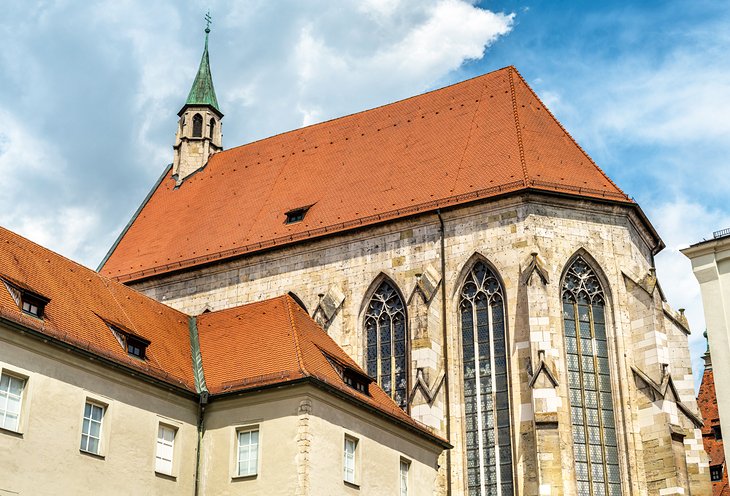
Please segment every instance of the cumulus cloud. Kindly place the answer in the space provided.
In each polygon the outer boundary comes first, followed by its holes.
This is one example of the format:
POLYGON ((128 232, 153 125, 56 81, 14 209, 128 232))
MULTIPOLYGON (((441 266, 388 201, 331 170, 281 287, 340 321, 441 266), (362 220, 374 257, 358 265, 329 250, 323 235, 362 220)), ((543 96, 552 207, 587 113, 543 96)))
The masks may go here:
POLYGON ((228 147, 408 96, 429 89, 467 61, 481 58, 492 42, 512 29, 513 15, 494 13, 461 0, 377 0, 332 2, 328 0, 230 3, 218 0, 205 5, 167 0, 152 3, 139 0, 97 0, 81 10, 71 3, 38 1, 8 4, 0 25, 0 87, 0 173, 4 179, 0 205, 0 224, 88 265, 95 267, 171 158, 178 111, 183 104, 198 65, 203 45, 203 13, 209 6, 214 16, 210 43, 212 71, 224 119, 224 145, 228 147))

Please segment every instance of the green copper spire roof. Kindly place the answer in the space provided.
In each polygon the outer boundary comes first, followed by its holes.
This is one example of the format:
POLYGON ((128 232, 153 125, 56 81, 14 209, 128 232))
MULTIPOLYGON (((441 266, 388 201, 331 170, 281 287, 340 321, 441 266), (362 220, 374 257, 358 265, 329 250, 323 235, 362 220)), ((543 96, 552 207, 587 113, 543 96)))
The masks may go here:
POLYGON ((191 105, 207 105, 212 107, 220 113, 218 103, 213 85, 212 77, 210 69, 208 47, 208 37, 210 29, 206 27, 205 46, 198 71, 187 99, 186 106, 191 105))

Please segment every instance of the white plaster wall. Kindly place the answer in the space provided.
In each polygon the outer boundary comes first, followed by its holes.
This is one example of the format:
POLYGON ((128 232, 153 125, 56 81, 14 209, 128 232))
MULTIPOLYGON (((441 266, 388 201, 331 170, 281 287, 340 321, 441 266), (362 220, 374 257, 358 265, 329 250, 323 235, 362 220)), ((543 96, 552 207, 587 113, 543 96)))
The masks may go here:
POLYGON ((193 493, 196 441, 196 403, 81 357, 4 327, 0 323, 0 370, 27 377, 22 406, 21 434, 0 430, 0 494, 55 495, 127 495, 131 494, 174 495, 193 493), (82 418, 87 398, 108 405, 102 424, 102 457, 80 452, 82 418), (177 428, 173 477, 161 476, 155 474, 155 449, 159 422, 177 428))

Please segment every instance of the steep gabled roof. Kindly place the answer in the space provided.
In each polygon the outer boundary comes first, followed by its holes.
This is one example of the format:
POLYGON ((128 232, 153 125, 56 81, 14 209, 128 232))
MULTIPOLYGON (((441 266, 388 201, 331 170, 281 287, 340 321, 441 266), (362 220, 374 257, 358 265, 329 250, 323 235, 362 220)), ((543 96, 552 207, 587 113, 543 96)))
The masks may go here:
POLYGON ((212 396, 228 393, 250 391, 268 386, 285 384, 309 379, 335 390, 348 399, 362 406, 366 406, 395 421, 437 440, 442 444, 446 442, 409 416, 374 382, 368 381, 366 394, 347 385, 333 364, 341 365, 362 377, 368 376, 289 295, 233 308, 201 314, 197 319, 197 324, 206 382, 212 396))
POLYGON ((0 281, 0 321, 27 328, 84 352, 90 352, 120 365, 192 392, 195 392, 188 329, 188 316, 36 244, 0 226, 0 280, 42 296, 49 300, 40 319, 24 314, 5 285, 0 281), (120 327, 148 341, 145 361, 128 355, 110 329, 109 324, 120 327))
POLYGON ((215 154, 204 169, 186 179, 178 189, 170 175, 163 179, 107 256, 100 271, 125 282, 285 244, 516 191, 540 190, 634 204, 594 163, 551 114, 512 66, 457 84, 388 105, 278 135, 215 154), (301 222, 285 225, 286 211, 311 206, 301 222))
POLYGON ((698 393, 697 400, 704 422, 702 429, 702 435, 704 448, 708 455, 710 466, 723 465, 723 475, 721 480, 712 482, 713 490, 713 496, 730 496, 730 485, 728 482, 728 471, 725 458, 723 440, 716 440, 713 428, 719 425, 719 412, 717 402, 713 371, 711 366, 706 366, 698 393))

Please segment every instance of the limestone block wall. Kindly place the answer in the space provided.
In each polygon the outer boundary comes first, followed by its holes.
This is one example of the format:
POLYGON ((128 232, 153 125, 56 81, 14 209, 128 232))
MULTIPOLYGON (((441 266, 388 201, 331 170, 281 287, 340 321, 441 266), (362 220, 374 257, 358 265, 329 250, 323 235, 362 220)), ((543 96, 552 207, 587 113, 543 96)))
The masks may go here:
MULTIPOLYGON (((640 412, 640 395, 631 366, 647 369, 678 360, 676 379, 682 381, 687 373, 685 359, 671 348, 687 349, 686 334, 669 337, 652 270, 653 239, 633 211, 621 206, 527 194, 445 211, 440 218, 434 213, 261 253, 223 263, 145 281, 132 285, 155 299, 192 314, 234 306, 293 292, 348 354, 364 366, 365 346, 363 320, 369 297, 386 277, 398 288, 406 302, 410 327, 410 414, 448 437, 455 448, 448 454, 453 495, 465 491, 466 462, 461 341, 459 318, 460 289, 468 272, 477 260, 486 261, 503 282, 506 305, 514 474, 519 494, 576 494, 561 298, 561 279, 574 254, 581 254, 598 274, 607 297, 606 315, 612 387, 624 494, 648 494, 640 412), (556 381, 531 381, 539 363, 548 368, 556 381), (441 219, 444 225, 443 242, 445 271, 441 270, 441 219)), ((659 419, 660 424, 669 432, 668 419, 659 419)), ((695 456, 687 443, 687 457, 695 456)))
POLYGON ((6 328, 0 324, 0 371, 25 379, 19 432, 0 429, 0 494, 57 495, 91 496, 102 493, 106 495, 152 494, 161 495, 193 494, 197 432, 196 426, 197 412, 195 401, 166 391, 88 359, 6 328), (101 429, 101 447, 99 456, 79 451, 84 410, 87 400, 105 406, 101 429), (172 477, 155 473, 156 442, 160 423, 176 430, 172 477))

